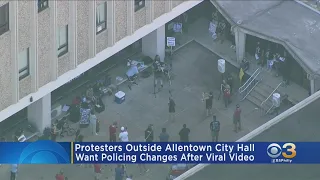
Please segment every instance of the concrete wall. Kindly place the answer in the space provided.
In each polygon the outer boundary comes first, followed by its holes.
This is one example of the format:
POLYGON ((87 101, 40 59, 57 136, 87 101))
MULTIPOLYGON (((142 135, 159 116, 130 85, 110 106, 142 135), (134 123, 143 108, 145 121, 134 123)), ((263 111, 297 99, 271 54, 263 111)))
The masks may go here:
MULTIPOLYGON (((11 32, 9 31, 0 36, 0 65, 1 63, 0 70, 0 110, 1 110, 7 107, 12 104, 13 93, 12 89, 7 87, 11 87, 11 83, 12 75, 11 70, 13 65, 11 61, 11 32)), ((0 6, 2 6, 7 3, 9 2, 7 1, 0 1, 0 6)))
POLYGON ((125 1, 115 1, 115 36, 115 40, 116 42, 122 39, 127 36, 127 2, 125 1))
MULTIPOLYGON (((31 29, 32 24, 30 22, 32 21, 31 16, 32 11, 31 10, 31 6, 33 5, 33 1, 18 1, 18 52, 22 52, 24 50, 28 48, 31 49, 31 44, 32 38, 31 40, 32 34, 31 29)), ((31 93, 32 91, 31 77, 30 75, 19 81, 19 97, 20 99, 31 93)), ((29 61, 30 61, 34 60, 29 57, 29 61)))
POLYGON ((172 0, 172 6, 173 8, 179 5, 185 1, 186 0, 172 0))
MULTIPOLYGON (((103 31, 96 35, 96 53, 98 53, 102 51, 103 50, 108 47, 108 26, 107 29, 103 31)), ((107 1, 98 1, 96 2, 97 6, 102 3, 106 3, 106 5, 107 6, 107 1)), ((106 12, 105 12, 107 15, 107 10, 108 8, 106 7, 106 12)), ((107 21, 106 23, 106 27, 108 25, 107 21)), ((106 16, 106 20, 108 19, 106 16)))
POLYGON ((161 15, 166 13, 166 3, 170 2, 168 1, 170 0, 164 0, 160 1, 154 1, 153 4, 154 12, 153 10, 154 15, 153 13, 154 19, 155 19, 161 16, 161 15))
POLYGON ((58 76, 59 76, 72 69, 73 68, 74 62, 70 60, 70 46, 71 42, 69 41, 71 32, 71 29, 69 21, 69 9, 70 9, 69 5, 70 5, 69 1, 60 0, 58 1, 57 2, 57 18, 56 22, 57 24, 57 28, 63 27, 67 25, 68 25, 68 44, 69 48, 68 49, 68 53, 67 53, 62 56, 58 58, 58 76))
POLYGON ((137 30, 147 24, 146 19, 146 11, 147 7, 144 7, 138 11, 134 13, 134 30, 137 30))
POLYGON ((51 52, 50 53, 51 48, 50 39, 51 41, 50 34, 50 8, 48 8, 38 13, 38 65, 38 70, 37 68, 38 75, 37 73, 38 79, 38 87, 40 87, 50 82, 51 80, 51 73, 52 69, 51 68, 51 64, 50 60, 51 52))
POLYGON ((77 40, 77 46, 76 44, 77 50, 77 64, 80 64, 89 58, 89 12, 89 2, 87 1, 77 1, 77 15, 76 19, 77 23, 77 32, 76 36, 77 40))

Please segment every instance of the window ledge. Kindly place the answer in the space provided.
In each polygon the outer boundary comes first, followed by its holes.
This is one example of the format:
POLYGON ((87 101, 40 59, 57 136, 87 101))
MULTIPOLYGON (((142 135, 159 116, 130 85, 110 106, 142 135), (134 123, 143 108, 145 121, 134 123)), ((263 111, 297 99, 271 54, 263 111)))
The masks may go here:
POLYGON ((1 38, 1 37, 7 35, 11 33, 11 32, 10 28, 9 30, 2 34, 0 34, 0 40, 1 38))
POLYGON ((141 7, 139 7, 136 11, 135 9, 135 13, 137 13, 145 9, 147 7, 145 6, 141 7))
POLYGON ((20 76, 19 78, 19 82, 22 82, 30 78, 31 78, 30 72, 28 75, 20 79, 20 76))
POLYGON ((96 35, 100 35, 101 33, 106 32, 107 28, 105 28, 103 29, 98 32, 96 32, 96 35))
POLYGON ((49 9, 51 8, 49 7, 47 7, 39 11, 38 9, 38 14, 42 13, 48 10, 49 9))
POLYGON ((62 58, 63 58, 69 54, 69 51, 65 51, 67 52, 64 52, 59 55, 58 56, 58 60, 62 58))

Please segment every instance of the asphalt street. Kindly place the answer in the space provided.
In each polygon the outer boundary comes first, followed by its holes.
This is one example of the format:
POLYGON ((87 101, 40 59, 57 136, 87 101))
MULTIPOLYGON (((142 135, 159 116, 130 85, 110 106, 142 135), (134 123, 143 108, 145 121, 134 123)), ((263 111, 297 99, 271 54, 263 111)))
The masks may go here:
MULTIPOLYGON (((81 132, 85 135, 85 141, 109 141, 107 130, 109 125, 116 121, 122 126, 128 127, 129 137, 129 141, 144 141, 144 131, 149 124, 153 124, 156 138, 157 141, 162 127, 166 127, 170 137, 170 141, 179 141, 178 132, 184 123, 191 128, 190 141, 211 141, 209 126, 211 117, 206 117, 205 112, 205 105, 201 100, 203 92, 213 91, 215 97, 212 109, 221 123, 221 130, 220 137, 221 141, 234 141, 238 139, 266 122, 269 118, 261 118, 259 113, 255 111, 255 106, 247 101, 241 102, 243 131, 237 133, 233 133, 232 114, 238 101, 237 97, 233 97, 231 105, 226 109, 223 104, 222 99, 218 100, 221 76, 217 69, 217 60, 220 58, 195 42, 192 42, 175 52, 173 59, 173 67, 174 79, 170 88, 167 82, 164 83, 164 88, 155 95, 153 93, 153 77, 139 80, 138 86, 134 85, 130 91, 125 84, 119 88, 126 93, 126 101, 122 104, 116 104, 113 97, 106 97, 104 101, 106 105, 106 110, 98 115, 98 118, 102 123, 100 127, 101 131, 98 136, 93 136, 85 131, 81 132), (168 107, 169 89, 173 90, 172 95, 176 103, 176 119, 173 123, 168 121, 168 107)), ((52 180, 57 172, 58 173, 62 168, 69 180, 93 180, 93 169, 71 165, 20 165, 19 172, 17 180, 39 180, 42 176, 44 180, 52 180)), ((134 180, 163 180, 167 175, 171 165, 160 165, 147 165, 150 170, 147 174, 140 175, 138 165, 127 165, 128 174, 134 174, 134 180)), ((103 175, 103 179, 114 179, 112 169, 114 169, 114 165, 109 165, 104 168, 103 175)), ((1 179, 9 179, 9 171, 8 167, 4 166, 0 169, 1 179)), ((226 71, 237 74, 237 69, 227 64, 226 71)), ((66 137, 58 141, 72 141, 75 137, 66 137)), ((121 74, 125 72, 111 72, 109 73, 121 74)), ((236 79, 235 86, 237 86, 236 79)))
MULTIPOLYGON (((288 180, 286 179, 295 180, 318 180, 320 176, 320 170, 319 172, 320 165, 287 165, 272 164, 268 165, 212 165, 208 166, 202 170, 187 179, 190 180, 206 180, 210 179, 227 180, 235 179, 240 180, 256 179, 263 180, 288 180)), ((320 115, 319 106, 320 108, 320 98, 304 108, 291 115, 276 125, 251 140, 253 142, 277 142, 275 141, 284 142, 307 142, 320 141, 320 130, 319 132, 320 123, 319 119, 320 115)))

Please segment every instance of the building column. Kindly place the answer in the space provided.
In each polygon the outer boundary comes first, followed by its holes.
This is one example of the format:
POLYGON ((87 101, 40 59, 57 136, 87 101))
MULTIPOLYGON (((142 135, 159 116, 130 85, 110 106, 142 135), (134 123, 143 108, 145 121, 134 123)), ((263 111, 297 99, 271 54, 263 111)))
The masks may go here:
POLYGON ((173 6, 173 0, 166 0, 165 3, 165 12, 170 12, 172 10, 173 6))
POLYGON ((310 93, 313 94, 316 92, 315 87, 315 80, 314 79, 310 79, 310 93))
POLYGON ((135 30, 135 20, 134 1, 126 1, 127 5, 127 36, 129 36, 133 34, 135 30))
POLYGON ((96 1, 89 1, 89 58, 91 58, 95 57, 96 53, 96 1))
POLYGON ((51 42, 50 46, 51 48, 50 57, 47 58, 51 58, 51 66, 52 70, 51 75, 51 80, 53 81, 57 79, 58 75, 58 65, 57 46, 57 31, 56 33, 57 25, 56 21, 57 13, 57 1, 55 0, 51 0, 53 1, 49 1, 50 13, 50 38, 51 42))
POLYGON ((47 127, 51 127, 51 93, 50 93, 33 103, 28 106, 28 119, 31 124, 33 124, 41 133, 47 127))
POLYGON ((146 2, 145 6, 146 4, 146 18, 147 24, 153 23, 152 22, 154 18, 154 1, 146 1, 145 4, 146 2))
POLYGON ((11 56, 12 70, 11 68, 12 74, 12 78, 11 83, 12 87, 12 104, 15 104, 19 99, 19 77, 18 58, 18 10, 18 1, 10 1, 9 4, 9 12, 10 12, 9 16, 9 20, 10 24, 9 25, 11 32, 11 56))
POLYGON ((115 43, 115 31, 116 33, 115 25, 115 1, 107 1, 107 27, 108 33, 108 47, 110 47, 114 45, 115 43))
POLYGON ((36 1, 32 1, 31 12, 32 12, 31 17, 31 33, 32 31, 31 38, 31 48, 29 49, 30 53, 30 59, 29 64, 30 62, 30 68, 31 82, 32 92, 36 92, 37 91, 38 83, 37 77, 38 63, 38 54, 37 56, 38 48, 38 2, 36 1))
POLYGON ((240 65, 241 61, 245 58, 245 48, 246 38, 246 34, 239 29, 240 28, 235 28, 235 36, 236 52, 237 61, 240 65))
POLYGON ((77 48, 76 50, 77 44, 77 40, 76 36, 77 32, 77 1, 69 1, 69 23, 68 37, 69 47, 69 51, 70 55, 69 60, 73 62, 72 65, 73 68, 76 68, 77 64, 77 48))
POLYGON ((152 59, 157 55, 159 55, 161 61, 164 61, 165 55, 165 25, 163 25, 156 30, 150 33, 144 37, 142 39, 142 53, 147 56, 151 57, 152 59))

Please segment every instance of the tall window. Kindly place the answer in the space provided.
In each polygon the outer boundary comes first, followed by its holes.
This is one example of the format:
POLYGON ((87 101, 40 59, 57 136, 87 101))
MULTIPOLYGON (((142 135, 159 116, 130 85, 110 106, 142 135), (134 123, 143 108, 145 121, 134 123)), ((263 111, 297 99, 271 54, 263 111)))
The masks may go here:
POLYGON ((57 46, 58 50, 57 51, 58 57, 59 57, 67 53, 68 51, 68 25, 61 27, 57 29, 57 46))
POLYGON ((106 3, 103 3, 98 6, 97 5, 96 16, 96 32, 97 34, 101 32, 106 29, 106 3))
POLYGON ((48 0, 38 0, 38 12, 40 12, 49 7, 49 3, 48 0))
POLYGON ((24 50, 18 54, 18 59, 19 75, 19 80, 21 80, 26 77, 30 74, 29 67, 29 48, 28 48, 24 50))
POLYGON ((144 7, 145 7, 145 0, 135 0, 135 12, 138 11, 144 7))
POLYGON ((9 3, 6 4, 0 7, 0 35, 1 35, 8 31, 9 29, 9 3))

